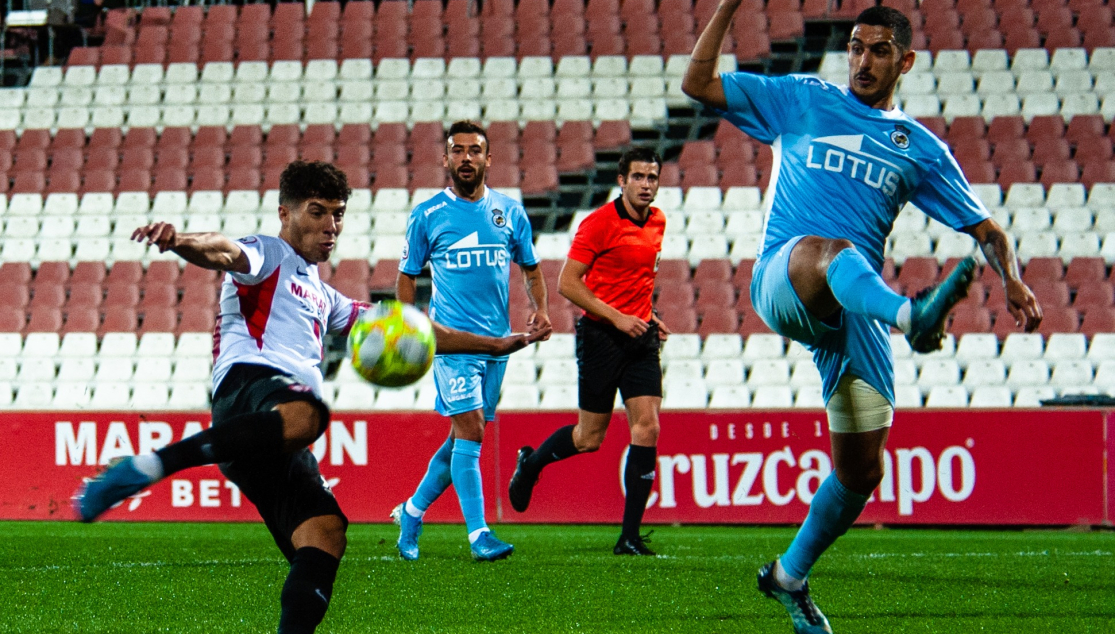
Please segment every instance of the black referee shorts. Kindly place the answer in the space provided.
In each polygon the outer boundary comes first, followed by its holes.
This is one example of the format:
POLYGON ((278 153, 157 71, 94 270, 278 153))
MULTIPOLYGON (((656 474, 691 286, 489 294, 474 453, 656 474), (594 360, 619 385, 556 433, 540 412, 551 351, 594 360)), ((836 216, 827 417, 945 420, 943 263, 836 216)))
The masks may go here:
MULTIPOLYGON (((278 457, 247 458, 219 464, 220 471, 254 504, 281 551, 290 560, 295 555, 291 537, 295 529, 305 521, 317 516, 338 515, 347 524, 347 520, 321 473, 315 456, 307 448, 278 457)), ((212 416, 214 425, 220 425, 237 415, 270 410, 279 404, 296 401, 306 401, 319 407, 323 425, 328 423, 330 416, 328 406, 314 395, 312 389, 273 367, 253 364, 234 364, 222 381, 213 397, 212 416)))
POLYGON ((610 325, 583 317, 576 323, 576 351, 579 373, 579 408, 592 413, 612 413, 617 388, 625 401, 636 396, 662 396, 662 374, 659 355, 660 343, 657 325, 652 322, 646 332, 634 339, 610 325))

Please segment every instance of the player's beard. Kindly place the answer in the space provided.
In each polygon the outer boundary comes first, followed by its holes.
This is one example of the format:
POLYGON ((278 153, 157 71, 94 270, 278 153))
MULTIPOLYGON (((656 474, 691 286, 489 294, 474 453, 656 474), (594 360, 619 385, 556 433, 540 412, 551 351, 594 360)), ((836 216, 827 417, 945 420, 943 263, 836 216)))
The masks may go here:
POLYGON ((460 168, 450 169, 450 175, 455 188, 463 194, 471 195, 476 192, 478 188, 484 184, 486 172, 484 165, 470 164, 470 168, 474 171, 472 177, 467 179, 461 177, 459 173, 460 168))

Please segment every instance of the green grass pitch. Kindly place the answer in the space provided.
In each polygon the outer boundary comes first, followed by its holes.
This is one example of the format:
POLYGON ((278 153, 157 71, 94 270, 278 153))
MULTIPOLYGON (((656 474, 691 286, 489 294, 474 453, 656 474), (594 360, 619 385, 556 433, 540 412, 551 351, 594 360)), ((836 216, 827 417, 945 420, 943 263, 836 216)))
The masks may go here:
MULTIPOLYGON (((789 528, 715 527, 657 527, 652 541, 661 558, 616 557, 610 553, 618 528, 609 526, 497 526, 497 534, 516 545, 516 554, 507 561, 477 565, 470 560, 462 525, 430 525, 421 539, 422 560, 403 563, 394 552, 396 529, 388 525, 353 525, 330 611, 318 632, 343 634, 367 632, 543 633, 548 632, 707 632, 790 633, 783 609, 754 590, 755 569, 784 549, 794 532, 789 528)), ((144 524, 0 523, 0 632, 169 633, 275 632, 279 591, 288 568, 261 524, 144 524)), ((1115 532, 854 529, 826 554, 813 574, 814 596, 838 633, 966 632, 1115 633, 1115 532)))

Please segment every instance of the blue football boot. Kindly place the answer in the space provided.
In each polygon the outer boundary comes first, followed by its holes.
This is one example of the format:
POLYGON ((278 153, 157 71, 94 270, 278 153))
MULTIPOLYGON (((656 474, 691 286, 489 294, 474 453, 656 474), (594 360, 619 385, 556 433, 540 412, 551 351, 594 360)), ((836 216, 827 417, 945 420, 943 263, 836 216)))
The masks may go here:
POLYGON ((774 578, 774 569, 775 563, 771 562, 763 566, 759 571, 757 577, 758 589, 768 597, 776 600, 784 606, 792 621, 795 634, 833 634, 827 619, 812 601, 807 581, 800 590, 790 591, 781 587, 774 578))
POLYGON ((509 557, 514 551, 514 546, 504 542, 495 537, 491 531, 485 531, 475 542, 471 544, 471 550, 473 559, 479 562, 488 561, 495 561, 509 557))
POLYGON ((396 525, 400 526, 400 533, 397 543, 397 548, 402 559, 409 561, 418 560, 419 554, 418 539, 423 529, 422 519, 414 517, 405 511, 405 502, 394 508, 390 515, 396 525))
POLYGON ((150 478, 135 468, 132 457, 126 457, 111 464, 109 468, 81 486, 75 495, 73 505, 80 521, 88 523, 93 521, 111 507, 151 484, 150 478))
POLYGON ((945 336, 945 327, 949 313, 955 305, 967 296, 968 288, 974 279, 977 264, 975 258, 969 257, 958 263, 946 279, 939 284, 919 292, 911 303, 911 327, 906 337, 913 351, 920 353, 929 353, 940 349, 945 336))

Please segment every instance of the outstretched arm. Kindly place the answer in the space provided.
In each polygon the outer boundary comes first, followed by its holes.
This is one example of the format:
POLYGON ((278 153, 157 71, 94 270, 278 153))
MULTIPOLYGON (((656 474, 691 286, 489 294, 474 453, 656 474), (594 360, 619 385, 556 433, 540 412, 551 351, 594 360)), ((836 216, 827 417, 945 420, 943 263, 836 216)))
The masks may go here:
POLYGON ((742 0, 722 0, 713 16, 699 37, 693 51, 683 79, 682 90, 686 95, 707 106, 723 110, 728 107, 718 71, 719 55, 734 14, 740 5, 742 0))
POLYGON ((988 263, 1002 279, 1004 284, 1007 308, 1015 319, 1017 326, 1023 327, 1026 332, 1032 332, 1038 328, 1042 320, 1042 310, 1031 290, 1021 279, 1017 259, 1011 240, 995 220, 989 218, 981 222, 962 229, 977 241, 988 263))
POLYGON ((472 353, 499 356, 510 354, 538 341, 547 339, 553 331, 549 325, 532 332, 523 334, 514 334, 501 338, 478 335, 450 328, 436 322, 432 322, 434 327, 437 343, 437 354, 472 353))
POLYGON ((250 273, 250 265, 247 254, 230 239, 220 233, 195 233, 179 234, 172 224, 164 222, 156 222, 136 229, 130 238, 135 241, 157 246, 160 252, 172 251, 187 261, 200 267, 212 270, 250 273))
MULTIPOLYGON (((515 334, 502 338, 478 335, 450 328, 432 320, 437 343, 436 352, 440 354, 470 353, 500 356, 513 353, 537 341, 547 339, 553 331, 547 319, 545 326, 526 334, 515 334)), ((396 297, 398 301, 414 305, 417 284, 415 276, 400 272, 397 278, 396 289, 396 297)))

